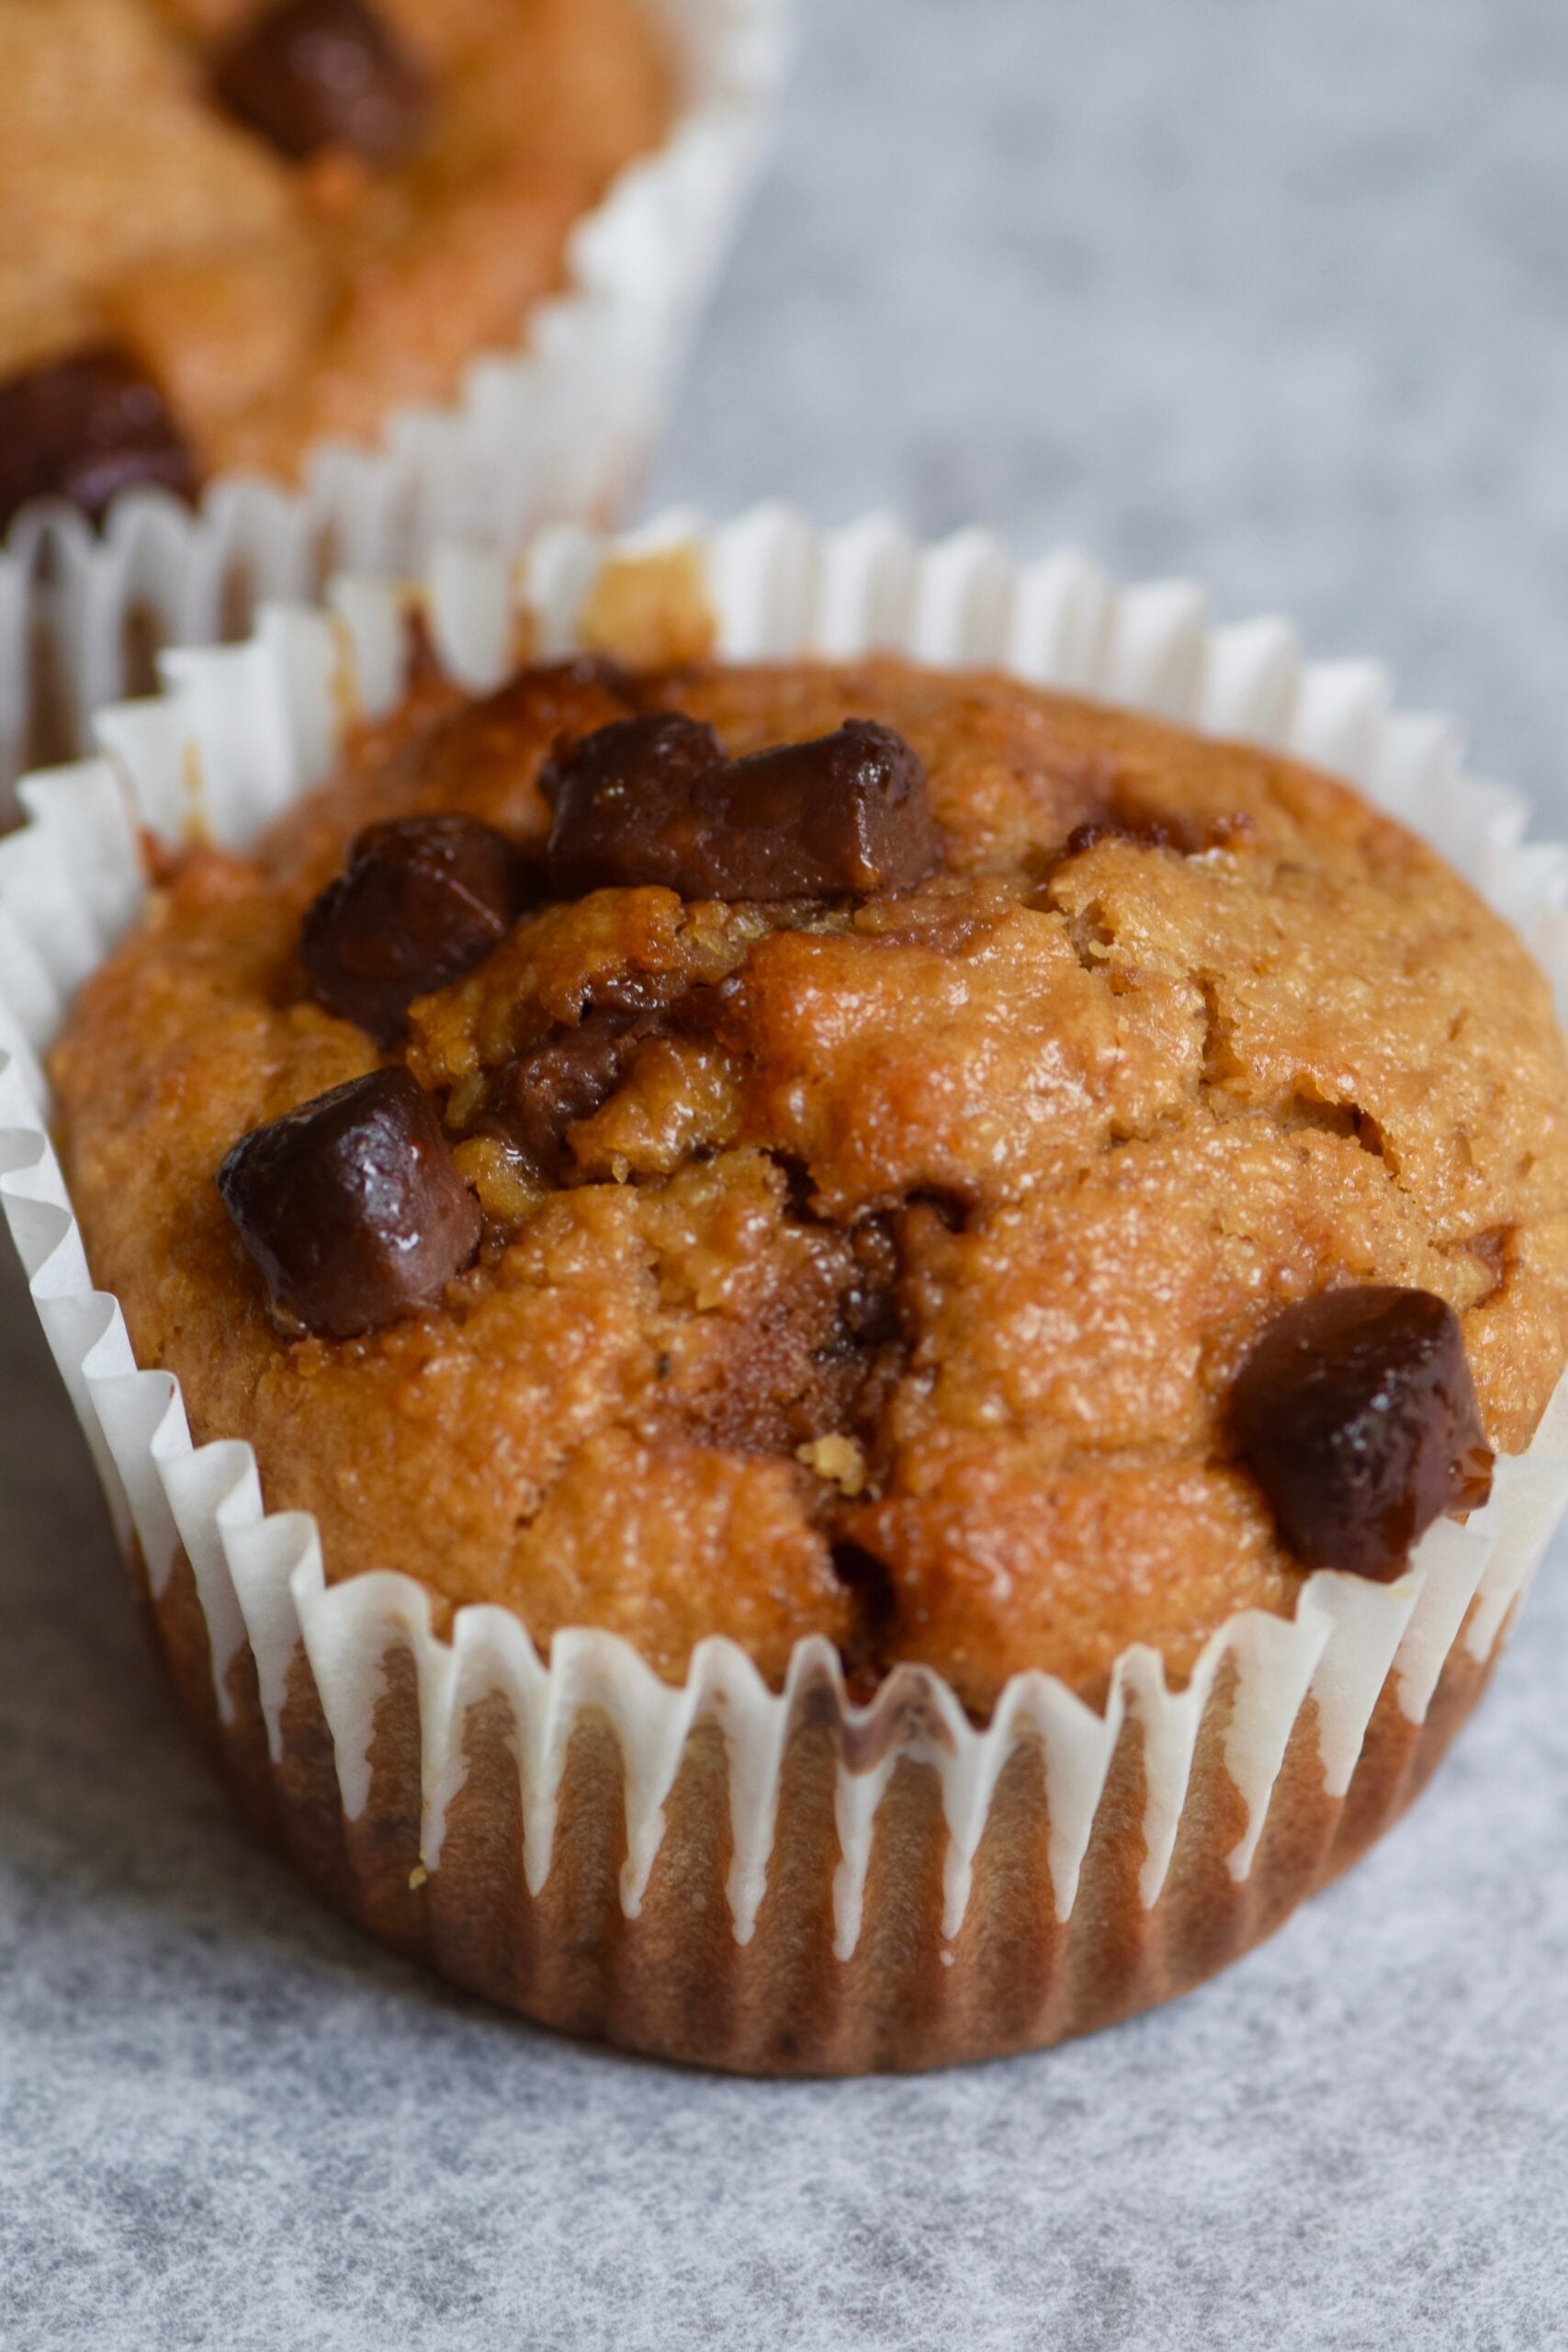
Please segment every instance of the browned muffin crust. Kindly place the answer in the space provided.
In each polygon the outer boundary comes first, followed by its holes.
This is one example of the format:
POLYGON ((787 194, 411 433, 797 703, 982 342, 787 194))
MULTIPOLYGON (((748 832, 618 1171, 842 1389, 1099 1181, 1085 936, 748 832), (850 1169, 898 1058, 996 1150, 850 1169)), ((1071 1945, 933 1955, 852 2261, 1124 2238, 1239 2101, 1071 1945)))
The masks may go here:
MULTIPOLYGON (((670 114, 669 74, 649 11, 636 0, 353 0, 394 47, 390 150, 359 151, 342 135, 300 155, 280 143, 276 108, 241 115, 221 96, 231 86, 250 103, 266 77, 222 71, 232 45, 276 0, 6 0, 0 10, 0 384, 76 356, 113 354, 140 367, 161 390, 198 475, 241 467, 292 477, 310 447, 327 437, 370 438, 396 408, 452 395, 467 363, 484 349, 515 347, 529 307, 558 285, 568 232, 623 165, 658 141, 670 114)), ((7 463, 0 485, 13 503, 51 485, 7 463)), ((330 33, 340 22, 339 0, 322 18, 330 33)), ((146 468, 130 479, 175 481, 146 468)))
POLYGON ((805 1633, 838 1643, 862 1687, 896 1659, 928 1661, 981 1713, 1014 1670, 1044 1667, 1097 1700, 1119 1651, 1150 1642, 1178 1677, 1236 1609, 1292 1610, 1303 1578, 1226 1434, 1225 1402, 1246 1353, 1280 1307, 1341 1282, 1419 1287, 1458 1310, 1488 1438, 1510 1451, 1528 1442, 1568 1354, 1568 1074, 1545 980, 1508 928, 1431 852, 1340 784, 1274 755, 979 674, 937 674, 888 660, 841 667, 531 670, 484 703, 429 684, 246 858, 193 851, 80 1000, 52 1062, 66 1166, 96 1278, 120 1295, 139 1358, 178 1373, 197 1436, 249 1435, 269 1503, 316 1513, 331 1577, 390 1566, 418 1577, 446 1603, 503 1602, 542 1643, 570 1623, 615 1629, 672 1678, 705 1634, 731 1635, 775 1683, 805 1633), (658 708, 693 714, 736 756, 868 719, 897 730, 924 760, 944 865, 902 892, 763 906, 690 901, 649 886, 534 903, 472 972, 414 1004, 406 1040, 387 1051, 305 997, 299 923, 365 824, 457 810, 502 829, 541 870, 549 818, 538 780, 552 744, 658 708), (382 1062, 404 1062, 435 1099, 486 1219, 480 1257, 433 1308, 353 1340, 281 1337, 213 1182, 238 1136, 382 1062), (517 1144, 518 1069, 564 1116, 549 1148, 517 1144))

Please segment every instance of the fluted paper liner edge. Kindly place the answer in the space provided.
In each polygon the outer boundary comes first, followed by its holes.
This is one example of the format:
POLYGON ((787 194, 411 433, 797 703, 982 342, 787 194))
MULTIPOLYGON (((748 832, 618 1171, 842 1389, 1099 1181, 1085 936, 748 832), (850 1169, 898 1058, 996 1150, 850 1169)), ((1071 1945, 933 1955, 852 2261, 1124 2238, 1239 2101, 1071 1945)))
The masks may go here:
POLYGON ((131 687, 131 657, 141 639, 190 645, 231 635, 267 597, 315 595, 327 571, 348 566, 382 572, 423 567, 442 538, 462 532, 513 549, 543 523, 567 517, 606 525, 619 514, 654 453, 704 292, 714 277, 766 144, 792 39, 793 0, 647 0, 674 54, 679 107, 659 147, 631 162, 570 234, 562 290, 531 307, 514 346, 477 355, 451 401, 392 410, 373 443, 320 442, 310 454, 299 488, 234 471, 213 476, 194 510, 159 491, 131 490, 117 498, 101 529, 57 501, 33 505, 0 538, 0 788, 10 785, 43 733, 52 758, 86 741, 88 715, 131 687))
MULTIPOLYGON (((247 646, 169 656, 165 696, 101 715, 103 755, 24 786, 29 824, 0 847, 0 1191, 40 1317, 99 1466, 175 1679, 254 1815, 352 1917, 469 1987, 554 2024, 674 2057, 766 2073, 930 2065, 1045 2043, 1170 1997, 1256 1941, 1374 1838, 1418 1788, 1484 1684, 1501 1636, 1568 1501, 1568 1382, 1525 1454, 1500 1460, 1493 1500, 1465 1524, 1439 1521, 1393 1586, 1323 1571, 1305 1578, 1293 1620, 1248 1611, 1220 1629, 1180 1690, 1144 1646, 1119 1659, 1102 1714, 1038 1671, 1014 1677, 982 1728, 931 1670, 898 1668, 867 1706, 850 1703, 830 1646, 803 1641, 777 1693, 729 1641, 701 1644, 681 1688, 660 1681, 620 1638, 592 1630, 558 1634, 547 1665, 510 1611, 472 1605, 437 1639, 423 1588, 388 1572, 327 1584, 312 1521, 265 1511, 254 1454, 239 1438, 193 1448, 175 1380, 135 1366, 118 1303, 95 1290, 50 1138, 40 1061, 78 985, 136 912, 143 889, 135 826, 178 834, 197 793, 204 826, 237 843, 329 768, 346 717, 388 707, 400 691, 409 591, 344 578, 328 611, 271 607, 247 646)), ((1121 588, 1071 551, 1021 569, 978 532, 921 548, 886 517, 823 535, 786 510, 761 508, 712 531, 681 514, 616 542, 571 527, 541 534, 518 563, 448 547, 419 593, 447 667, 475 687, 499 681, 523 632, 543 654, 569 650, 597 582, 672 549, 703 588, 719 654, 747 660, 898 650, 936 664, 986 663, 1273 745, 1346 775, 1469 874, 1568 995, 1568 850, 1524 842, 1525 804, 1463 775, 1448 725, 1393 712, 1375 665, 1303 662, 1284 622, 1211 628, 1201 591, 1180 581, 1121 588)))

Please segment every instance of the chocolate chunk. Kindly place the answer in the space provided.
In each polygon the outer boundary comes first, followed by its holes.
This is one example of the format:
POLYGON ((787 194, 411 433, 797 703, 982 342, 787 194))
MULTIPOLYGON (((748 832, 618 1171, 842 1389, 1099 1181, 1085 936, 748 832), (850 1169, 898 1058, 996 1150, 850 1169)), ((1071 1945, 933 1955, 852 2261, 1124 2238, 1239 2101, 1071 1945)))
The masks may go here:
POLYGON ((651 713, 612 722, 566 746, 559 747, 540 775, 541 788, 553 811, 548 856, 549 886, 560 897, 576 898, 599 888, 632 888, 653 883, 678 889, 699 828, 691 799, 697 780, 725 768, 725 755, 711 728, 680 713, 651 713))
POLYGON ((898 1601, 897 1580, 889 1566, 854 1539, 841 1535, 830 1543, 830 1562, 837 1579, 852 1596, 854 1607, 851 1631, 841 1653, 845 1676, 852 1695, 864 1701, 874 1693, 887 1671, 897 1623, 898 1601))
POLYGON ((194 465, 157 386, 126 351, 104 344, 31 368, 0 384, 0 527, 31 499, 51 496, 68 499, 96 522, 120 492, 134 487, 158 487, 189 500, 197 487, 194 465))
POLYGON ((1202 824, 1189 817, 1169 812, 1158 815, 1124 797, 1114 797, 1105 813, 1076 827, 1068 835, 1062 854, 1068 859, 1109 841, 1119 841, 1140 848, 1172 851, 1186 857, 1213 850, 1246 847, 1257 837, 1256 822, 1243 811, 1230 812, 1202 824))
POLYGON ((212 58, 209 79, 214 95, 238 119, 289 158, 303 159, 328 146, 350 149, 374 164, 389 161, 415 143, 428 119, 430 95, 424 77, 367 0, 278 0, 245 23, 212 58))
POLYGON ((243 1136, 225 1159, 216 1180, 225 1205, 264 1277, 275 1319, 293 1337, 305 1331, 339 1340, 377 1329, 437 1301, 446 1283, 470 1261, 479 1239, 482 1214, 454 1164, 433 1102, 404 1068, 378 1070, 340 1086, 243 1136))
POLYGON ((540 780, 554 814, 549 850, 550 887, 564 897, 600 888, 662 884, 686 898, 766 901, 901 889, 925 877, 939 865, 942 846, 928 804, 924 771, 913 749, 890 729, 855 719, 825 737, 728 762, 709 728, 673 713, 620 721, 558 751, 540 780))
POLYGON ((1080 824, 1066 837, 1066 854, 1073 857, 1111 840, 1145 848, 1186 851, 1196 844, 1180 839, 1168 824, 1157 819, 1126 820, 1110 816, 1080 824))
POLYGON ((1444 1511, 1479 1508, 1490 1491, 1493 1455, 1484 1438, 1458 1317, 1442 1300, 1422 1290, 1367 1285, 1335 1289, 1285 1309, 1266 1330, 1240 1370, 1229 1400, 1229 1430, 1238 1452, 1264 1490, 1284 1544, 1306 1566, 1336 1567, 1382 1581, 1398 1575, 1416 1539, 1444 1511))
POLYGON ((556 1032, 510 1066, 498 1091, 497 1113, 506 1131, 538 1170, 547 1174, 558 1173, 563 1162, 565 1128, 593 1114, 615 1089, 649 1024, 631 1014, 604 1010, 588 1012, 577 1025, 556 1032))
POLYGON ((511 927, 519 896, 519 861, 511 841, 493 829, 463 814, 445 814, 405 819, 371 826, 353 841, 347 868, 318 896, 302 919, 301 955, 310 995, 325 1009, 355 1023, 386 1047, 401 1036, 411 1001, 459 978, 491 953, 511 927))
POLYGON ((911 746, 893 730, 872 722, 852 719, 829 736, 754 754, 731 765, 720 804, 722 830, 713 850, 715 871, 729 886, 704 895, 763 899, 848 892, 861 894, 904 889, 927 877, 941 863, 941 842, 929 806, 924 768, 911 746))

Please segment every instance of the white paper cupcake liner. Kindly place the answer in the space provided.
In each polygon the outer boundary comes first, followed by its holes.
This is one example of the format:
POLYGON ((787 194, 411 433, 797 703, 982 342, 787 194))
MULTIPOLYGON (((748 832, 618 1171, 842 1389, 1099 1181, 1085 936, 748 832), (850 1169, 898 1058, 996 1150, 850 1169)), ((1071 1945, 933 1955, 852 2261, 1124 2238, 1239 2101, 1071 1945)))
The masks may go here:
MULTIPOLYGON (((1305 1578, 1293 1621, 1248 1611, 1223 1627, 1180 1690, 1145 1646, 1119 1659, 1103 1714, 1041 1672, 1016 1676, 982 1729, 934 1672, 899 1668, 866 1707, 850 1704, 830 1647, 805 1641, 777 1694, 728 1640, 703 1643, 681 1688, 660 1681, 618 1637, 589 1630, 558 1634, 547 1665, 508 1611, 474 1605, 438 1640, 423 1588, 389 1572, 327 1584, 313 1521, 265 1511, 254 1455, 241 1436, 193 1449, 176 1381, 135 1365, 117 1301, 95 1290, 51 1144, 41 1063, 75 989, 136 913, 144 889, 135 827, 177 836, 195 815, 218 841, 239 844, 330 768, 345 719, 396 702, 407 657, 406 594, 345 578, 326 612, 272 606, 247 645, 167 656, 167 695, 101 715, 103 755, 22 786, 29 823, 0 847, 0 1193, 45 1326, 187 1702, 206 1722, 251 1808, 353 1917, 466 1984, 555 2023, 678 2056, 767 2072, 928 2064, 1040 2044, 1169 1996, 1258 1939, 1398 1814, 1470 1707, 1568 1497, 1568 1382, 1525 1455, 1499 1460, 1493 1500, 1465 1524, 1438 1522, 1394 1585, 1325 1571, 1305 1578)), ((1212 628, 1201 591, 1179 581, 1121 588, 1075 553, 1019 569, 979 532, 922 548, 882 517, 827 535, 774 508, 708 532, 684 515, 613 543, 571 527, 539 535, 518 564, 457 548, 438 554, 422 594, 434 642, 452 672, 475 687, 500 682, 524 629, 541 659, 568 650, 604 581, 676 549, 713 610, 716 653, 743 661, 899 650, 937 664, 985 663, 1269 744, 1337 771, 1435 844, 1517 927, 1568 1001, 1568 849, 1524 842, 1525 803, 1463 775, 1447 722, 1391 712, 1382 673, 1367 662, 1304 664, 1283 621, 1212 628)))
POLYGON ((58 501, 27 509, 0 544, 0 787, 8 786, 41 739, 53 758, 86 745, 88 715, 130 689, 135 661, 155 644, 205 644, 241 633, 263 600, 312 596, 335 571, 418 571, 442 538, 467 533, 514 550, 542 524, 569 518, 607 524, 621 511, 655 452, 699 308, 731 233, 766 140, 789 48, 793 0, 648 0, 672 43, 683 104, 661 147, 628 166, 570 238, 564 290, 528 313, 517 349, 478 357, 451 405, 394 412, 373 447, 323 442, 309 460, 299 490, 237 474, 215 477, 193 511, 164 492, 130 491, 115 501, 100 530, 58 501))

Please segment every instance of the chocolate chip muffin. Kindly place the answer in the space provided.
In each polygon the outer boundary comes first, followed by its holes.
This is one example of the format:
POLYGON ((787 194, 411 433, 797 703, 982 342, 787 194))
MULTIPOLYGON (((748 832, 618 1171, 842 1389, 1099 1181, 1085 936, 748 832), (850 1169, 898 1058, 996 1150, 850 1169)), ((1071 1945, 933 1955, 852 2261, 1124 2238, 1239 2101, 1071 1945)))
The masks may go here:
POLYGON ((562 1627, 607 1627, 673 1680, 705 1635, 730 1636, 776 1688, 801 1635, 826 1635, 863 1694, 900 1660, 935 1668, 982 1720, 1011 1675, 1043 1668, 1095 1703, 1129 1644, 1153 1645, 1175 1681, 1238 1610, 1292 1613, 1310 1567, 1393 1577, 1431 1520, 1484 1499, 1494 1450, 1525 1446, 1568 1357, 1568 1074, 1545 980, 1509 930, 1436 854, 1341 784, 1283 758, 986 674, 937 673, 889 657, 844 665, 529 668, 480 701, 430 677, 246 856, 196 847, 171 858, 146 919, 85 988, 52 1060, 63 1159, 96 1280, 118 1294, 140 1361, 177 1372, 197 1437, 248 1435, 270 1506, 314 1512, 331 1578, 400 1568, 441 1603, 502 1602, 545 1648, 562 1627))
POLYGON ((293 479, 310 447, 327 438, 368 439, 396 408, 451 396, 467 363, 485 348, 515 345, 529 307, 558 284, 567 233, 623 164, 655 142, 669 114, 666 65, 648 13, 633 0, 5 0, 0 8, 0 526, 29 497, 62 494, 96 516, 118 489, 147 483, 189 494, 209 473, 240 468, 293 479))

